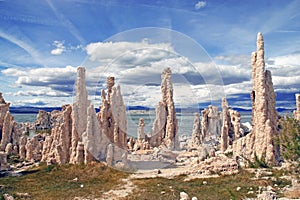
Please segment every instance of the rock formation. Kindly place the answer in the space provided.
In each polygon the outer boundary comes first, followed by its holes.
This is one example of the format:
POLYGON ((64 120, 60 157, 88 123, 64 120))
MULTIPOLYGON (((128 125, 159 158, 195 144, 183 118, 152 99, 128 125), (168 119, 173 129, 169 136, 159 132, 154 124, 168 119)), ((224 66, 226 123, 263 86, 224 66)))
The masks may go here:
POLYGON ((263 38, 261 33, 258 33, 257 38, 257 51, 252 54, 252 68, 253 90, 251 93, 252 103, 252 123, 253 127, 252 132, 245 137, 243 137, 233 142, 233 152, 235 156, 241 156, 253 161, 255 156, 259 159, 263 160, 269 164, 276 164, 278 157, 277 149, 274 143, 274 137, 276 136, 277 132, 278 115, 275 106, 275 95, 271 75, 271 71, 265 70, 264 51, 264 43, 263 38))
POLYGON ((145 127, 144 118, 140 118, 139 121, 138 128, 137 139, 139 140, 143 140, 145 139, 145 135, 144 128, 145 127))
POLYGON ((223 153, 227 149, 229 145, 232 145, 233 141, 238 139, 239 138, 244 135, 244 130, 242 129, 240 120, 241 118, 240 113, 236 111, 229 108, 226 98, 223 98, 222 101, 222 119, 223 117, 222 124, 221 143, 221 150, 223 153))
POLYGON ((50 123, 50 119, 51 115, 50 113, 43 110, 39 110, 39 112, 36 119, 35 124, 35 126, 37 130, 49 129, 51 125, 50 123))
POLYGON ((300 120, 300 94, 296 94, 295 97, 296 95, 296 109, 293 113, 296 120, 297 119, 299 122, 300 120))
POLYGON ((28 139, 26 145, 25 144, 26 151, 26 155, 25 159, 29 161, 33 161, 38 162, 36 161, 41 161, 42 157, 43 143, 45 139, 41 134, 38 134, 36 135, 30 139, 28 139))
POLYGON ((5 102, 4 98, 2 97, 2 93, 0 93, 0 137, 2 134, 2 130, 3 126, 4 118, 6 114, 9 109, 10 104, 5 102))
POLYGON ((129 147, 131 146, 133 151, 141 150, 145 150, 150 149, 150 145, 148 141, 148 135, 147 137, 144 131, 145 124, 143 118, 140 118, 139 121, 137 135, 137 139, 135 140, 132 138, 130 138, 129 142, 129 147), (130 143, 134 143, 132 144, 130 144, 130 143))
POLYGON ((199 113, 194 113, 194 120, 192 136, 192 146, 198 146, 202 143, 203 139, 201 130, 201 126, 200 117, 199 113))
POLYGON ((65 164, 70 162, 70 157, 71 153, 70 148, 71 148, 72 126, 72 106, 68 105, 64 105, 61 112, 52 112, 52 117, 56 119, 55 122, 51 131, 51 135, 47 136, 46 136, 43 148, 43 154, 42 152, 43 157, 42 160, 51 163, 65 164))
POLYGON ((98 114, 98 119, 99 119, 102 131, 110 140, 112 142, 122 148, 127 148, 127 128, 126 111, 126 107, 124 103, 122 98, 120 86, 114 87, 114 77, 107 77, 107 99, 103 89, 101 93, 102 99, 102 104, 100 108, 100 112, 98 114))
POLYGON ((161 76, 162 81, 161 84, 162 100, 158 104, 156 108, 156 117, 154 121, 150 141, 150 145, 153 146, 165 145, 168 149, 179 149, 178 132, 178 121, 177 123, 175 108, 173 98, 173 90, 171 74, 171 68, 166 68, 163 72, 161 76))
POLYGON ((87 109, 90 104, 90 102, 88 99, 88 93, 86 87, 85 72, 85 68, 81 67, 78 67, 77 72, 77 78, 75 86, 75 94, 76 92, 75 100, 73 104, 72 117, 72 122, 71 151, 70 162, 73 163, 79 163, 79 160, 84 160, 84 158, 79 158, 77 154, 77 153, 81 147, 78 146, 79 141, 82 141, 82 134, 86 131, 87 121, 87 109))
POLYGON ((221 134, 221 128, 222 122, 221 117, 221 113, 218 112, 218 108, 210 105, 208 108, 209 109, 205 109, 201 112, 202 114, 202 121, 201 119, 202 131, 201 129, 203 139, 202 142, 209 143, 212 141, 216 141, 217 139, 221 134))
POLYGON ((9 111, 9 109, 10 103, 6 103, 3 97, 2 98, 2 93, 0 93, 0 151, 3 151, 7 153, 13 153, 17 154, 18 152, 18 148, 19 142, 20 132, 18 129, 18 124, 14 121, 14 117, 12 115, 9 111))
MULTIPOLYGON (((104 161, 107 160, 107 153, 109 153, 111 164, 122 161, 122 157, 125 151, 111 141, 109 139, 106 134, 103 133, 103 128, 97 117, 94 107, 88 99, 88 95, 86 87, 85 76, 85 68, 79 66, 75 88, 76 96, 73 105, 66 105, 62 107, 62 111, 51 111, 51 124, 52 128, 50 136, 46 136, 42 152, 42 160, 51 163, 65 164, 66 163, 88 163, 94 160, 104 161)), ((114 105, 118 106, 121 102, 115 102, 119 97, 120 93, 119 88, 113 89, 111 99, 114 100, 114 105)), ((106 118, 109 115, 105 115, 106 118)), ((119 117, 119 119, 124 116, 119 117)))
POLYGON ((5 152, 1 152, 0 150, 0 171, 8 170, 9 168, 9 166, 7 162, 7 154, 5 152))

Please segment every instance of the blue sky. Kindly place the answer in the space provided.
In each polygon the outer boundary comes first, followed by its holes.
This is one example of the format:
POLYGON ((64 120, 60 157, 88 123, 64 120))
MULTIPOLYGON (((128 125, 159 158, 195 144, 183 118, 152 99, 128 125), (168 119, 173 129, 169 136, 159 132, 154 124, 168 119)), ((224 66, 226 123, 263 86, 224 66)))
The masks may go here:
POLYGON ((100 103, 99 90, 104 87, 105 78, 108 74, 116 76, 116 82, 121 85, 126 105, 136 105, 155 106, 160 98, 160 74, 164 67, 171 67, 173 74, 175 102, 178 106, 204 105, 218 103, 222 96, 226 96, 233 107, 250 108, 251 75, 250 56, 255 47, 257 31, 263 33, 265 41, 266 68, 271 70, 277 98, 277 107, 295 108, 294 94, 300 92, 300 1, 284 0, 224 1, 214 0, 200 1, 196 0, 154 1, 113 1, 67 0, 63 1, 45 0, 0 0, 0 90, 7 101, 11 102, 13 106, 58 106, 72 102, 73 88, 76 75, 76 67, 82 65, 87 68, 87 83, 90 97, 98 107, 100 103))

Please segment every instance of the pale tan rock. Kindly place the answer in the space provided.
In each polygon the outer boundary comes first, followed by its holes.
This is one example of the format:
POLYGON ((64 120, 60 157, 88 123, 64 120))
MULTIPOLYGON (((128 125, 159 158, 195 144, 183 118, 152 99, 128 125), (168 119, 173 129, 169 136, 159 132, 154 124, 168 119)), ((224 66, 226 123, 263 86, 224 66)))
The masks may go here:
POLYGON ((135 141, 133 138, 130 140, 129 141, 129 148, 131 144, 132 146, 133 144, 133 149, 130 149, 134 151, 142 150, 146 150, 150 149, 150 145, 148 140, 148 136, 147 138, 146 135, 144 131, 145 123, 143 118, 140 118, 139 121, 137 134, 137 138, 135 141))
POLYGON ((167 68, 162 72, 161 79, 162 79, 161 84, 162 100, 158 104, 156 111, 156 117, 154 121, 151 136, 149 142, 152 147, 163 145, 170 149, 179 149, 178 130, 178 122, 176 118, 176 113, 173 98, 173 90, 171 72, 171 68, 167 68))
POLYGON ((114 88, 114 77, 107 77, 107 99, 103 89, 101 93, 102 99, 102 104, 100 108, 100 112, 98 114, 98 120, 100 121, 100 125, 103 133, 108 137, 111 142, 120 147, 126 149, 127 147, 127 128, 126 109, 121 92, 121 89, 119 85, 114 88))
POLYGON ((144 118, 140 118, 139 121, 138 128, 137 139, 140 140, 144 140, 145 138, 145 134, 144 129, 145 125, 144 118))
POLYGON ((161 145, 162 142, 165 134, 166 119, 167 117, 166 106, 163 102, 159 102, 158 105, 155 110, 156 116, 154 121, 153 124, 151 135, 149 138, 149 142, 151 146, 156 147, 160 145, 161 145))
POLYGON ((240 156, 244 157, 253 161, 256 154, 259 160, 265 157, 265 162, 271 165, 276 164, 279 156, 274 139, 277 134, 278 118, 278 114, 275 107, 275 95, 271 75, 271 71, 265 70, 264 51, 264 43, 263 38, 261 33, 258 33, 257 38, 257 51, 254 53, 252 53, 252 67, 253 89, 251 93, 252 103, 252 122, 253 128, 251 133, 246 136, 246 138, 242 138, 233 142, 237 143, 233 145, 233 152, 235 156, 240 156))
POLYGON ((228 103, 225 97, 224 99, 223 97, 222 102, 222 125, 221 142, 221 151, 224 152, 227 150, 229 143, 229 133, 230 119, 228 115, 228 103))
POLYGON ((51 112, 51 116, 53 127, 51 131, 51 135, 50 136, 46 136, 42 152, 43 157, 42 158, 43 161, 52 162, 60 164, 65 164, 70 162, 71 150, 70 152, 72 138, 71 140, 72 134, 72 107, 69 105, 64 105, 61 112, 51 112))
POLYGON ((5 116, 3 121, 2 136, 1 140, 0 149, 1 151, 5 151, 6 145, 10 142, 12 138, 12 134, 14 125, 14 119, 12 115, 11 115, 9 111, 8 110, 5 116))
POLYGON ((296 119, 299 121, 300 121, 300 94, 295 94, 296 98, 296 111, 295 109, 293 113, 295 118, 296 119))
MULTIPOLYGON (((106 156, 106 151, 107 145, 111 143, 110 142, 106 135, 102 133, 100 128, 100 124, 97 118, 95 110, 93 105, 91 104, 88 109, 88 114, 86 134, 84 132, 83 141, 86 146, 86 149, 95 159, 100 160, 105 160, 106 156)), ((85 162, 87 162, 87 159, 85 159, 85 162)))
POLYGON ((200 117, 199 113, 194 113, 194 120, 192 136, 192 146, 198 146, 202 143, 203 137, 202 139, 201 128, 201 124, 200 117))
POLYGON ((13 150, 13 146, 12 143, 8 143, 6 146, 5 151, 5 153, 9 154, 8 155, 12 154, 13 150))
POLYGON ((218 155, 208 158, 201 162, 197 162, 192 165, 194 166, 190 169, 189 173, 194 174, 192 173, 207 175, 215 174, 230 175, 235 174, 239 172, 238 165, 238 164, 235 159, 226 157, 225 155, 221 154, 219 155, 218 155))
POLYGON ((50 118, 51 114, 50 113, 43 110, 39 110, 39 114, 38 112, 35 122, 35 126, 37 130, 41 130, 48 129, 51 127, 50 121, 51 123, 50 118))
POLYGON ((41 134, 39 134, 32 137, 32 138, 27 140, 27 142, 25 146, 26 150, 26 160, 30 161, 34 161, 37 162, 42 160, 42 157, 43 143, 45 139, 41 134))
POLYGON ((2 135, 2 130, 5 116, 9 110, 9 108, 10 104, 5 102, 4 98, 3 97, 1 92, 0 94, 0 132, 2 135))
POLYGON ((24 136, 20 137, 19 154, 21 159, 26 159, 26 148, 27 140, 27 136, 24 136))
POLYGON ((109 144, 107 148, 107 152, 106 161, 108 166, 113 166, 113 162, 114 158, 113 160, 114 155, 113 157, 114 152, 113 145, 111 144, 109 144))
POLYGON ((8 170, 9 168, 9 166, 7 162, 7 154, 5 152, 1 151, 0 152, 0 171, 4 170, 8 170))
POLYGON ((189 195, 185 192, 180 192, 180 200, 190 200, 189 195))
POLYGON ((85 158, 85 153, 84 144, 82 142, 78 142, 76 150, 77 151, 76 154, 76 163, 79 164, 84 164, 85 158))
POLYGON ((75 94, 76 94, 72 109, 72 131, 71 152, 70 161, 71 163, 82 163, 84 160, 84 156, 82 159, 81 155, 77 155, 78 152, 81 152, 83 146, 85 145, 81 144, 81 147, 79 147, 78 146, 79 141, 82 141, 82 134, 86 131, 87 119, 87 108, 90 104, 90 101, 88 99, 88 93, 86 88, 85 73, 85 68, 83 67, 78 67, 77 70, 77 78, 75 86, 75 94), (79 160, 76 159, 80 159, 80 162, 79 161, 79 160))
POLYGON ((107 101, 110 102, 111 102, 111 95, 113 90, 112 90, 114 86, 115 82, 115 78, 113 77, 108 77, 106 82, 107 86, 108 96, 107 101))
POLYGON ((222 100, 222 113, 223 117, 222 124, 221 145, 221 151, 224 152, 226 151, 229 145, 232 145, 233 141, 236 140, 242 136, 243 136, 244 132, 244 131, 241 127, 241 117, 240 113, 232 109, 230 109, 227 101, 225 97, 222 100))
POLYGON ((201 130, 204 143, 205 142, 209 142, 215 140, 221 135, 221 130, 222 124, 221 113, 219 112, 217 107, 209 105, 208 109, 204 109, 201 113, 202 113, 202 121, 201 119, 202 130, 201 130))
POLYGON ((14 197, 8 194, 4 194, 3 196, 4 200, 14 200, 14 197))
POLYGON ((122 98, 120 86, 115 87, 112 88, 111 99, 110 105, 111 105, 112 116, 114 120, 114 144, 120 146, 118 147, 126 148, 127 146, 127 126, 126 111, 126 107, 124 103, 122 98))

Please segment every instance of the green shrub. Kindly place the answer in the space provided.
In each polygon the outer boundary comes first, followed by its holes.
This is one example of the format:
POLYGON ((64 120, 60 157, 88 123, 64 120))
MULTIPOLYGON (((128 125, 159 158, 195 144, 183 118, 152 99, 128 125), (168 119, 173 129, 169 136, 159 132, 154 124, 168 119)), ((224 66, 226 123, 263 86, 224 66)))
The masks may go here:
POLYGON ((248 159, 245 158, 248 163, 250 168, 269 168, 270 166, 269 167, 265 160, 266 156, 266 153, 265 152, 263 153, 261 158, 258 157, 256 153, 254 153, 254 161, 252 161, 248 159))
POLYGON ((297 120, 288 116, 281 118, 279 125, 280 129, 279 134, 276 140, 276 141, 279 146, 281 155, 282 155, 284 159, 292 161, 297 161, 300 157, 300 122, 297 120))

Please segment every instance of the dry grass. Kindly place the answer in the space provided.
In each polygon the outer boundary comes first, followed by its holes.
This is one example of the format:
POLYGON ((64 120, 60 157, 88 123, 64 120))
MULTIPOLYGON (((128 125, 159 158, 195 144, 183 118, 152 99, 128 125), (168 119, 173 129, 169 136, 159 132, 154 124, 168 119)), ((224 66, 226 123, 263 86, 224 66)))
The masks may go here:
MULTIPOLYGON (((19 177, 12 177, 0 178, 0 200, 4 193, 8 193, 16 197, 16 199, 27 199, 16 196, 19 193, 27 193, 31 196, 28 199, 74 199, 74 197, 82 197, 91 199, 96 198, 100 199, 104 193, 113 189, 119 189, 119 184, 124 184, 121 179, 128 178, 128 173, 123 172, 112 169, 100 163, 93 163, 88 165, 42 166, 29 170, 26 175, 19 177), (71 181, 75 178, 78 178, 78 181, 71 181)), ((135 187, 132 194, 122 200, 133 200, 137 199, 148 200, 170 200, 179 199, 179 193, 183 191, 189 194, 190 197, 196 196, 199 199, 215 200, 222 199, 237 199, 254 198, 259 187, 271 186, 277 185, 281 188, 292 183, 288 180, 277 178, 285 174, 290 172, 273 170, 273 174, 267 179, 263 179, 255 180, 251 178, 255 175, 247 171, 241 170, 238 174, 216 178, 197 179, 189 181, 183 181, 187 176, 179 176, 172 179, 161 178, 131 179, 135 187), (271 176, 276 178, 276 180, 271 181, 271 176), (247 193, 252 190, 254 193, 247 193), (236 190, 240 187, 239 191, 236 190)), ((299 195, 299 191, 291 191, 283 194, 292 197, 299 195)))
POLYGON ((250 179, 252 175, 248 172, 244 171, 239 172, 241 173, 235 175, 229 176, 224 176, 217 178, 197 179, 190 181, 185 182, 184 180, 185 176, 181 176, 174 179, 157 178, 145 179, 141 179, 133 180, 134 184, 138 187, 131 195, 124 199, 132 200, 136 199, 151 200, 157 200, 161 199, 166 200, 170 200, 179 199, 179 194, 183 191, 189 194, 190 197, 196 196, 199 199, 215 200, 222 199, 243 199, 247 197, 251 198, 256 197, 256 192, 259 186, 263 186, 272 185, 272 182, 269 180, 252 180, 250 179), (246 194, 250 191, 253 191, 253 194, 246 194), (238 192, 237 187, 242 187, 238 192), (207 181, 206 185, 203 181, 207 181))
POLYGON ((107 167, 100 163, 93 163, 88 165, 45 166, 44 165, 36 169, 31 169, 26 175, 19 177, 12 177, 0 178, 0 183, 1 187, 0 192, 0 200, 4 193, 8 193, 18 198, 17 193, 29 193, 31 199, 74 199, 74 197, 87 197, 91 198, 100 197, 105 192, 113 188, 120 183, 122 178, 126 178, 128 174, 107 167), (79 181, 71 181, 77 177, 79 181))

